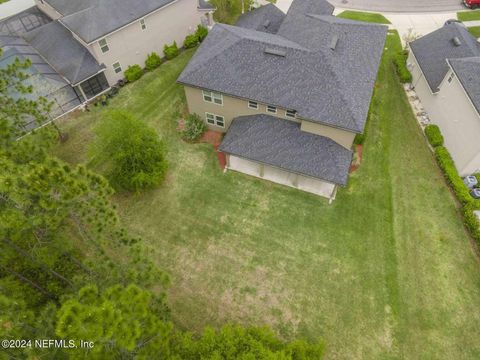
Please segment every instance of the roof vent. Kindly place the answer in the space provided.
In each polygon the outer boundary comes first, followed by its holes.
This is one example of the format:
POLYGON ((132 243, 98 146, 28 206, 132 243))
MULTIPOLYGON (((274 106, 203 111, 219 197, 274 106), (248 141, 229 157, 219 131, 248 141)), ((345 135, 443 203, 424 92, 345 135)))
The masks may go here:
POLYGON ((452 40, 455 46, 457 46, 457 47, 462 45, 462 44, 459 38, 458 37, 454 37, 452 40))
POLYGON ((334 35, 332 39, 330 44, 330 48, 331 50, 335 50, 338 42, 338 36, 336 35, 334 35))
POLYGON ((266 20, 263 24, 264 28, 268 28, 271 23, 270 20, 266 20))
POLYGON ((281 57, 285 57, 286 55, 286 51, 282 49, 267 48, 263 51, 267 54, 273 55, 281 57))

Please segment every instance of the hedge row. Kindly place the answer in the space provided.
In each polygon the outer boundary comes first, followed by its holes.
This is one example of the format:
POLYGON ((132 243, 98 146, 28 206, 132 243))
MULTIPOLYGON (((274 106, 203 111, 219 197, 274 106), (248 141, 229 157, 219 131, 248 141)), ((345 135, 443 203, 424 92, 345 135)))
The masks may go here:
POLYGON ((480 200, 475 199, 470 195, 469 190, 458 173, 453 160, 447 149, 443 146, 438 146, 434 148, 436 159, 445 176, 447 182, 453 190, 457 198, 462 205, 463 222, 473 238, 474 238, 478 245, 480 245, 480 223, 473 211, 480 209, 480 200))
POLYGON ((408 83, 412 82, 412 76, 410 72, 407 67, 407 65, 408 51, 401 51, 396 54, 394 58, 394 62, 396 69, 398 75, 402 83, 408 83))
POLYGON ((425 133, 428 140, 431 146, 435 148, 435 147, 442 146, 444 143, 444 139, 438 126, 436 125, 427 125, 425 129, 425 133))
MULTIPOLYGON (((196 46, 205 39, 208 34, 208 29, 202 25, 198 25, 196 32, 186 37, 183 44, 185 48, 192 48, 196 46)), ((133 82, 141 78, 144 72, 140 65, 135 64, 128 67, 128 68, 124 73, 125 79, 129 82, 133 82)), ((150 71, 153 70, 161 65, 162 61, 161 57, 157 53, 151 52, 145 61, 145 69, 150 71)), ((170 45, 165 45, 163 51, 165 58, 168 60, 175 58, 180 51, 175 40, 174 43, 170 45)))

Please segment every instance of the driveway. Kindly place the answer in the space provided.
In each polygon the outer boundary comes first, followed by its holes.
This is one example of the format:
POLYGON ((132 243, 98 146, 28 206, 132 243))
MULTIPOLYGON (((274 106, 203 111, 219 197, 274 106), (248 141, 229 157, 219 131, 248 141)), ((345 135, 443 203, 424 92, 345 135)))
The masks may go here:
POLYGON ((10 0, 5 3, 1 4, 0 5, 0 19, 1 19, 14 15, 35 5, 35 4, 34 0, 10 0))

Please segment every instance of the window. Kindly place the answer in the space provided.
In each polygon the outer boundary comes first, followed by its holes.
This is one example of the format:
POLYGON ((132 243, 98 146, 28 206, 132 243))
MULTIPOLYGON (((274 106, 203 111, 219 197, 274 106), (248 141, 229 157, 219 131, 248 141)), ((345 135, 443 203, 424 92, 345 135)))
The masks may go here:
POLYGON ((120 73, 122 70, 121 66, 119 62, 117 62, 113 64, 113 68, 115 72, 116 73, 120 73))
POLYGON ((254 109, 258 109, 258 103, 253 101, 248 101, 248 108, 254 109))
POLYGON ((109 47, 107 42, 106 39, 100 39, 102 40, 98 40, 100 41, 98 42, 102 52, 105 53, 109 51, 109 47))
POLYGON ((140 21, 141 29, 144 30, 146 29, 146 26, 145 19, 141 19, 140 21))
POLYGON ((224 127, 225 127, 224 117, 222 116, 217 115, 209 113, 206 113, 206 120, 208 124, 218 126, 223 128, 224 127))
POLYGON ((223 105, 223 98, 222 94, 214 92, 204 91, 203 92, 203 97, 204 101, 214 103, 219 105, 223 105))
POLYGON ((296 116, 296 111, 294 110, 286 110, 285 112, 285 116, 291 118, 295 118, 296 116))
POLYGON ((448 79, 448 83, 451 83, 455 76, 455 73, 452 72, 448 79))
POLYGON ((271 105, 267 106, 267 112, 276 114, 277 112, 277 108, 274 106, 269 106, 271 105))

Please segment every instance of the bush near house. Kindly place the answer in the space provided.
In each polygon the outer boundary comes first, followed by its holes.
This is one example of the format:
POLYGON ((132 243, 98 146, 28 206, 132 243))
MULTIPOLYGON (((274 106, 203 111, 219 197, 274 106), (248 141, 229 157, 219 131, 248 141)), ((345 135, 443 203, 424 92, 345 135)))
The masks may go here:
POLYGON ((412 80, 412 76, 410 72, 407 67, 407 65, 408 51, 403 50, 405 51, 398 52, 395 57, 394 59, 394 63, 396 68, 396 71, 402 83, 410 83, 412 80))
POLYGON ((93 161, 100 161, 105 163, 106 175, 112 186, 118 190, 137 191, 159 185, 163 180, 167 170, 166 149, 155 130, 125 111, 110 111, 95 129, 96 139, 92 147, 93 161))
POLYGON ((155 69, 160 66, 162 61, 160 56, 155 52, 152 52, 152 53, 148 55, 146 60, 145 63, 145 68, 150 71, 155 69))
POLYGON ((183 46, 187 49, 192 48, 198 45, 199 44, 199 40, 196 34, 190 34, 192 35, 187 35, 184 41, 183 46))
POLYGON ((208 33, 208 28, 202 25, 198 25, 195 34, 197 37, 199 42, 201 42, 207 37, 208 33))
POLYGON ((425 133, 428 140, 431 146, 435 148, 435 147, 442 146, 444 143, 444 139, 438 126, 436 125, 427 125, 425 129, 425 133))
POLYGON ((143 74, 143 70, 140 66, 140 65, 135 64, 128 67, 124 74, 125 77, 128 82, 133 82, 141 78, 143 74))
POLYGON ((206 123, 202 120, 198 114, 189 114, 185 120, 184 128, 181 133, 183 139, 190 141, 194 141, 200 138, 204 133, 207 129, 206 123))
POLYGON ((179 55, 179 50, 176 42, 174 41, 175 42, 171 45, 170 46, 166 45, 165 44, 164 49, 163 51, 166 59, 169 60, 173 59, 174 58, 179 55))

